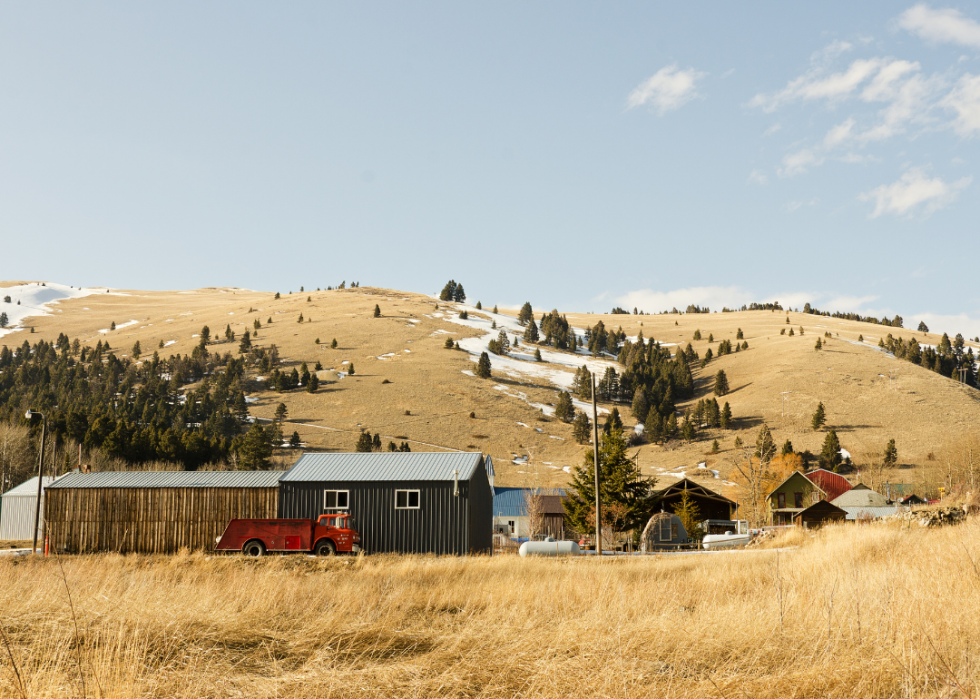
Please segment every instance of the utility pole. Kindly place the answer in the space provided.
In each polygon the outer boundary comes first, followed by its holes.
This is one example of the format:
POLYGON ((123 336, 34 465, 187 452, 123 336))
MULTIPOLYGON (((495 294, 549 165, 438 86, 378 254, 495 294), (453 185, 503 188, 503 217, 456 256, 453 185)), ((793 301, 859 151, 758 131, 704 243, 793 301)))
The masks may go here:
POLYGON ((34 415, 39 415, 43 418, 42 427, 40 449, 38 461, 38 487, 35 511, 35 524, 33 534, 33 542, 32 553, 36 554, 37 550, 38 536, 38 529, 40 525, 40 509, 42 497, 43 480, 44 450, 46 431, 46 416, 38 411, 28 410, 25 417, 30 421, 34 415))
POLYGON ((595 373, 590 373, 592 389, 593 427, 594 433, 593 437, 594 447, 594 470, 595 492, 596 526, 596 549, 597 555, 601 557, 602 553, 601 530, 601 502, 598 433, 596 398, 596 390, 595 373))

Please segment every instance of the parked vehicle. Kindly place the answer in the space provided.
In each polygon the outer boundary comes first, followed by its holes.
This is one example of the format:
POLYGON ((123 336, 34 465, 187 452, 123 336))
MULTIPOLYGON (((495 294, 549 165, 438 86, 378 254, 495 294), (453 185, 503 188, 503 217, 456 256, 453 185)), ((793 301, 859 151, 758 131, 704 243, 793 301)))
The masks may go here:
POLYGON ((728 529, 723 533, 711 534, 704 536, 702 543, 702 547, 707 550, 714 550, 744 546, 751 541, 752 536, 748 526, 748 521, 744 520, 736 520, 731 522, 734 526, 728 529))
POLYGON ((314 553, 319 556, 330 556, 340 552, 361 552, 359 532, 354 529, 352 517, 347 514, 324 514, 315 520, 303 519, 235 519, 230 522, 222 536, 218 538, 215 551, 241 551, 244 555, 261 556, 269 552, 293 553, 297 552, 314 553))

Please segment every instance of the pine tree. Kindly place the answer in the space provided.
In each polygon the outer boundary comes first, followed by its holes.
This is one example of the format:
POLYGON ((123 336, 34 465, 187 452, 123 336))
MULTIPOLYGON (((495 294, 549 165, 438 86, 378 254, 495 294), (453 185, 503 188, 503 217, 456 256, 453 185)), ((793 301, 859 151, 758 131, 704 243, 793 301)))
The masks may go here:
POLYGON ((491 372, 492 366, 489 357, 486 352, 482 352, 477 365, 476 376, 486 379, 491 378, 491 372))
POLYGON ((277 406, 275 410, 274 416, 276 421, 281 423, 285 421, 287 417, 288 413, 288 409, 284 403, 280 402, 277 406))
POLYGON ((210 328, 206 325, 202 327, 200 334, 200 346, 204 347, 210 343, 210 328))
POLYGON ((251 348, 251 337, 250 332, 246 330, 243 334, 240 343, 239 352, 243 354, 247 353, 251 348))
POLYGON ((664 432, 665 441, 674 438, 678 433, 678 427, 676 413, 672 412, 668 417, 664 432))
POLYGON ((725 402, 724 406, 721 411, 720 418, 720 427, 723 429, 727 429, 731 426, 732 420, 732 412, 729 403, 725 402))
POLYGON ((575 411, 571 397, 566 391, 560 391, 555 409, 555 417, 565 423, 571 422, 575 416, 575 411))
POLYGON ((925 321, 920 321, 920 322, 917 329, 919 332, 923 332, 927 333, 929 332, 929 328, 928 327, 924 322, 925 321))
POLYGON ((535 347, 535 351, 534 356, 536 361, 538 362, 542 362, 543 360, 540 349, 535 347))
POLYGON ((380 433, 376 433, 373 438, 372 443, 372 450, 376 452, 380 452, 382 448, 381 438, 380 437, 380 433))
POLYGON ((493 309, 493 313, 496 314, 498 314, 498 308, 496 304, 495 304, 493 309))
POLYGON ((355 452, 361 453, 373 451, 373 441, 370 432, 364 432, 359 435, 355 448, 355 452))
POLYGON ((336 338, 334 338, 331 343, 330 347, 333 349, 336 349, 338 345, 336 338))
POLYGON ((793 336, 795 335, 794 330, 795 329, 790 328, 789 331, 789 336, 793 336))
POLYGON ((858 341, 860 342, 864 342, 863 334, 859 334, 858 341))
POLYGON ((109 329, 114 331, 116 329, 116 325, 114 321, 112 321, 109 329))
POLYGON ((783 445, 781 451, 781 455, 784 456, 793 454, 794 452, 793 446, 790 440, 787 439, 783 445))
POLYGON ((836 472, 841 464, 843 460, 842 456, 840 452, 841 446, 837 436, 835 430, 831 429, 828 433, 824 441, 819 459, 822 467, 836 472))
POLYGON ((141 354, 141 348, 140 343, 137 339, 132 349, 132 355, 134 360, 138 360, 141 354))
POLYGON ((770 431, 767 425, 763 424, 757 436, 755 456, 761 460, 763 464, 768 464, 776 454, 776 446, 770 431))
POLYGON ((477 301, 476 306, 475 306, 477 310, 482 310, 482 303, 479 301, 477 301))
POLYGON ((299 448, 301 445, 301 439, 297 431, 294 431, 290 437, 289 444, 290 448, 299 448))
POLYGON ((897 464, 898 458, 898 454, 896 444, 894 439, 891 439, 888 443, 885 450, 883 462, 885 466, 893 467, 897 464))
POLYGON ((699 329, 696 329, 693 335, 693 340, 696 341, 700 341, 702 338, 701 334, 699 329))
POLYGON ((696 432, 695 427, 690 418, 686 418, 682 430, 682 436, 684 440, 690 443, 694 440, 696 436, 696 432))
POLYGON ((812 417, 811 422, 812 429, 816 431, 820 430, 826 422, 825 410, 822 402, 819 402, 816 410, 812 417))
POLYGON ((411 452, 411 450, 407 441, 403 441, 399 449, 400 452, 411 452))
POLYGON ((387 448, 388 452, 397 452, 398 448, 396 444, 392 441, 393 442, 389 442, 389 444, 387 448))
POLYGON ((380 306, 377 303, 376 305, 372 316, 376 318, 381 316, 380 306))
POLYGON ((536 323, 532 317, 528 322, 522 338, 527 342, 536 343, 539 341, 540 337, 536 323))
MULTIPOLYGON (((655 481, 643 476, 627 452, 627 441, 619 429, 602 436, 599 452, 599 466, 601 499, 604 504, 602 525, 610 527, 615 533, 642 527, 650 515, 650 503, 655 481)), ((594 462, 592 450, 586 450, 584 463, 573 470, 568 496, 564 502, 566 519, 576 530, 583 533, 596 532, 594 462)))
POLYGON ((8 316, 6 312, 0 312, 0 328, 6 328, 9 322, 8 316))
POLYGON ((633 417, 639 421, 645 420, 650 408, 649 402, 647 398, 647 394, 645 389, 641 387, 640 389, 635 392, 631 408, 633 417))
MULTIPOLYGON (((704 533, 702 529, 702 517, 698 506, 685 489, 682 493, 680 502, 674 505, 672 509, 675 515, 677 515, 688 534, 692 539, 699 540, 704 537, 704 533)), ((718 444, 716 440, 714 444, 717 449, 718 444)))
POLYGON ((822 349, 822 342, 820 338, 818 337, 815 344, 815 350, 818 351, 822 349))
POLYGON ((712 444, 711 452, 710 453, 714 454, 718 454, 720 451, 720 445, 717 439, 715 439, 712 444))
POLYGON ((311 374, 309 380, 307 384, 307 392, 312 394, 317 392, 319 387, 319 381, 318 377, 315 373, 311 374))
POLYGON ((450 280, 444 287, 440 294, 440 301, 452 301, 454 297, 456 289, 456 284, 454 280, 450 280))
POLYGON ((353 376, 355 375, 355 371, 354 366, 352 362, 349 362, 347 368, 347 372, 348 376, 353 376))
POLYGON ((709 343, 713 343, 714 341, 713 334, 711 333, 709 333, 708 341, 709 343))
POLYGON ((533 311, 529 302, 525 302, 521 308, 518 315, 518 322, 522 325, 526 325, 529 321, 533 321, 533 311))
POLYGON ((730 389, 727 377, 724 370, 719 370, 715 377, 714 394, 720 396, 727 395, 730 389))
POLYGON ((743 338, 743 332, 741 328, 738 328, 737 331, 736 339, 738 340, 742 340, 743 338))
POLYGON ((461 283, 457 285, 453 295, 453 300, 458 303, 466 302, 466 295, 462 284, 461 283))
POLYGON ((444 344, 444 348, 449 349, 453 349, 454 345, 454 341, 451 337, 447 337, 446 341, 444 344))
POLYGON ((239 467, 243 470, 267 470, 270 466, 269 459, 272 455, 272 446, 264 429, 258 423, 254 423, 247 433, 238 450, 239 460, 239 467))
POLYGON ((573 423, 573 437, 578 444, 588 444, 592 436, 592 424, 586 413, 582 412, 578 412, 575 417, 573 423))
POLYGON ((304 318, 302 313, 301 312, 298 318, 298 323, 302 323, 304 322, 304 318))

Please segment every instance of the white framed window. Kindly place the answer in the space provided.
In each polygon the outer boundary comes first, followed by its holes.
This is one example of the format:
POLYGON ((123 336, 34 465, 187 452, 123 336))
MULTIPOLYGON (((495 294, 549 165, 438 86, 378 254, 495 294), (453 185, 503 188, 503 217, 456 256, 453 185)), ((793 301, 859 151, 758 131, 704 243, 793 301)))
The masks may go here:
POLYGON ((345 490, 324 490, 324 510, 328 513, 347 511, 349 507, 349 491, 345 490))
POLYGON ((420 509, 420 490, 395 490, 395 509, 420 509))

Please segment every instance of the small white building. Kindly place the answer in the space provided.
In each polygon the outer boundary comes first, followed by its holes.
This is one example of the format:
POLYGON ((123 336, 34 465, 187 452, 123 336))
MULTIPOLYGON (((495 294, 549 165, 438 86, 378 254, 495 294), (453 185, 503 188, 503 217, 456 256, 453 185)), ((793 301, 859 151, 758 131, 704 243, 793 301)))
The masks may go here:
MULTIPOLYGON (((0 540, 33 540, 33 531, 36 513, 38 478, 34 477, 4 493, 0 505, 0 540)), ((43 518, 44 506, 42 489, 42 498, 40 510, 42 519, 39 523, 38 530, 39 540, 43 535, 43 518)), ((46 477, 42 480, 45 488, 56 479, 46 477)))

